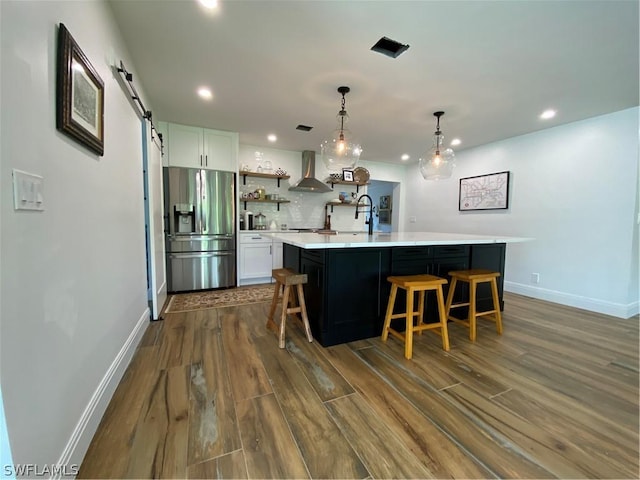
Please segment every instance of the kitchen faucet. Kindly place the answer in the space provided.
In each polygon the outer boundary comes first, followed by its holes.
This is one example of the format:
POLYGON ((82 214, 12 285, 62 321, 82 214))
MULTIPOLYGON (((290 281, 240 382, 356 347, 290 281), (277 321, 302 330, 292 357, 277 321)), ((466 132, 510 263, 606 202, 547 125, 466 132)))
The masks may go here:
POLYGON ((364 221, 368 226, 368 235, 371 236, 373 235, 373 202, 370 196, 366 194, 362 194, 358 199, 356 203, 355 219, 358 219, 360 204, 361 198, 365 197, 369 199, 369 219, 364 221))

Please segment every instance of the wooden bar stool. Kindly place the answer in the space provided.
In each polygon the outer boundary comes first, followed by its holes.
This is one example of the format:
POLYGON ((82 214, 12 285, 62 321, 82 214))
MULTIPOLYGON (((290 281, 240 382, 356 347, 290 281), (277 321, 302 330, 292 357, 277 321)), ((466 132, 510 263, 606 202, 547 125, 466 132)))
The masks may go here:
POLYGON ((481 269, 453 271, 449 272, 452 280, 447 297, 446 308, 446 318, 469 327, 469 337, 472 342, 476 340, 476 321, 478 317, 483 317, 496 323, 497 334, 502 334, 503 330, 497 284, 496 280, 500 273, 494 271, 481 269), (477 312, 476 305, 477 301, 476 296, 477 284, 485 282, 490 283, 493 303, 493 309, 481 312, 477 312), (459 281, 469 283, 469 298, 467 302, 452 304, 456 286, 459 281), (468 315, 466 320, 455 317, 450 314, 451 309, 465 306, 469 306, 468 315))
POLYGON ((308 341, 312 343, 313 339, 308 319, 302 284, 307 284, 307 275, 298 273, 286 268, 272 270, 272 276, 275 280, 275 287, 266 327, 279 334, 279 348, 285 348, 285 330, 287 315, 300 313, 308 341), (273 319, 277 305, 281 286, 283 288, 282 311, 279 328, 276 324, 273 319))
POLYGON ((441 335, 444 351, 450 351, 442 285, 446 284, 447 280, 436 276, 423 274, 425 275, 391 276, 387 279, 392 285, 384 322, 381 341, 386 342, 389 333, 405 342, 405 358, 412 359, 412 345, 414 332, 421 334, 423 330, 440 330, 432 332, 441 335), (423 317, 425 302, 425 291, 436 290, 440 322, 429 324, 423 323, 423 317), (406 290, 407 306, 405 313, 393 314, 393 310, 398 288, 406 290), (390 327, 391 319, 406 318, 406 329, 404 334, 390 327), (414 310, 414 292, 418 292, 418 311, 414 310), (414 319, 417 315, 419 320, 417 325, 414 325, 414 319))

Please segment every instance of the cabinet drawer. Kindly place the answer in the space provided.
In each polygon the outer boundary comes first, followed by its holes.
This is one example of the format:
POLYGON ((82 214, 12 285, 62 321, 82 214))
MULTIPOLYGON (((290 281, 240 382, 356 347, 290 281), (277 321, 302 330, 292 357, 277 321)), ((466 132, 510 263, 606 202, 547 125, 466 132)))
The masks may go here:
POLYGON ((427 259, 420 259, 420 261, 394 261, 391 265, 391 275, 416 275, 431 274, 432 270, 431 261, 427 259))
POLYGON ((391 256, 391 275, 405 275, 430 274, 430 265, 432 261, 432 247, 397 247, 392 249, 391 256))
POLYGON ((263 236, 257 233, 253 234, 248 234, 240 233, 240 244, 259 244, 261 243, 270 244, 274 241, 272 238, 263 236))
POLYGON ((306 250, 302 250, 301 257, 323 264, 325 260, 325 249, 313 249, 309 250, 305 249, 306 250))
POLYGON ((469 256, 470 250, 469 245, 447 245, 443 246, 437 246, 433 247, 433 253, 435 258, 442 257, 458 257, 469 256))
POLYGON ((433 253, 432 251, 433 247, 396 247, 392 249, 392 262, 413 261, 427 259, 431 257, 433 253))

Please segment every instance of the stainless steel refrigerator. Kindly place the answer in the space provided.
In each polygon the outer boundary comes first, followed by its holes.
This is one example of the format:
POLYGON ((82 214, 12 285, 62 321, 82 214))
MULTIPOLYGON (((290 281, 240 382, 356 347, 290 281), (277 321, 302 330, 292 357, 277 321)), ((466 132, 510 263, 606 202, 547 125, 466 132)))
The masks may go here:
POLYGON ((176 167, 164 167, 163 173, 165 208, 165 224, 168 292, 176 292, 231 287, 236 285, 235 191, 235 174, 230 172, 176 167))

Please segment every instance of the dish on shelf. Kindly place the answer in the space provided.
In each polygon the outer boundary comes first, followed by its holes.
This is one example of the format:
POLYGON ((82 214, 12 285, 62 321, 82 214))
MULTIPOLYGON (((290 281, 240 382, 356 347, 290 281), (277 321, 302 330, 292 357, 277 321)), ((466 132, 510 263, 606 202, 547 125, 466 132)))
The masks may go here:
POLYGON ((353 177, 355 182, 362 183, 366 183, 369 181, 370 177, 369 171, 366 168, 362 167, 358 167, 354 169, 353 177))
POLYGON ((342 180, 342 173, 330 173, 329 178, 334 181, 339 180, 337 181, 342 180))

